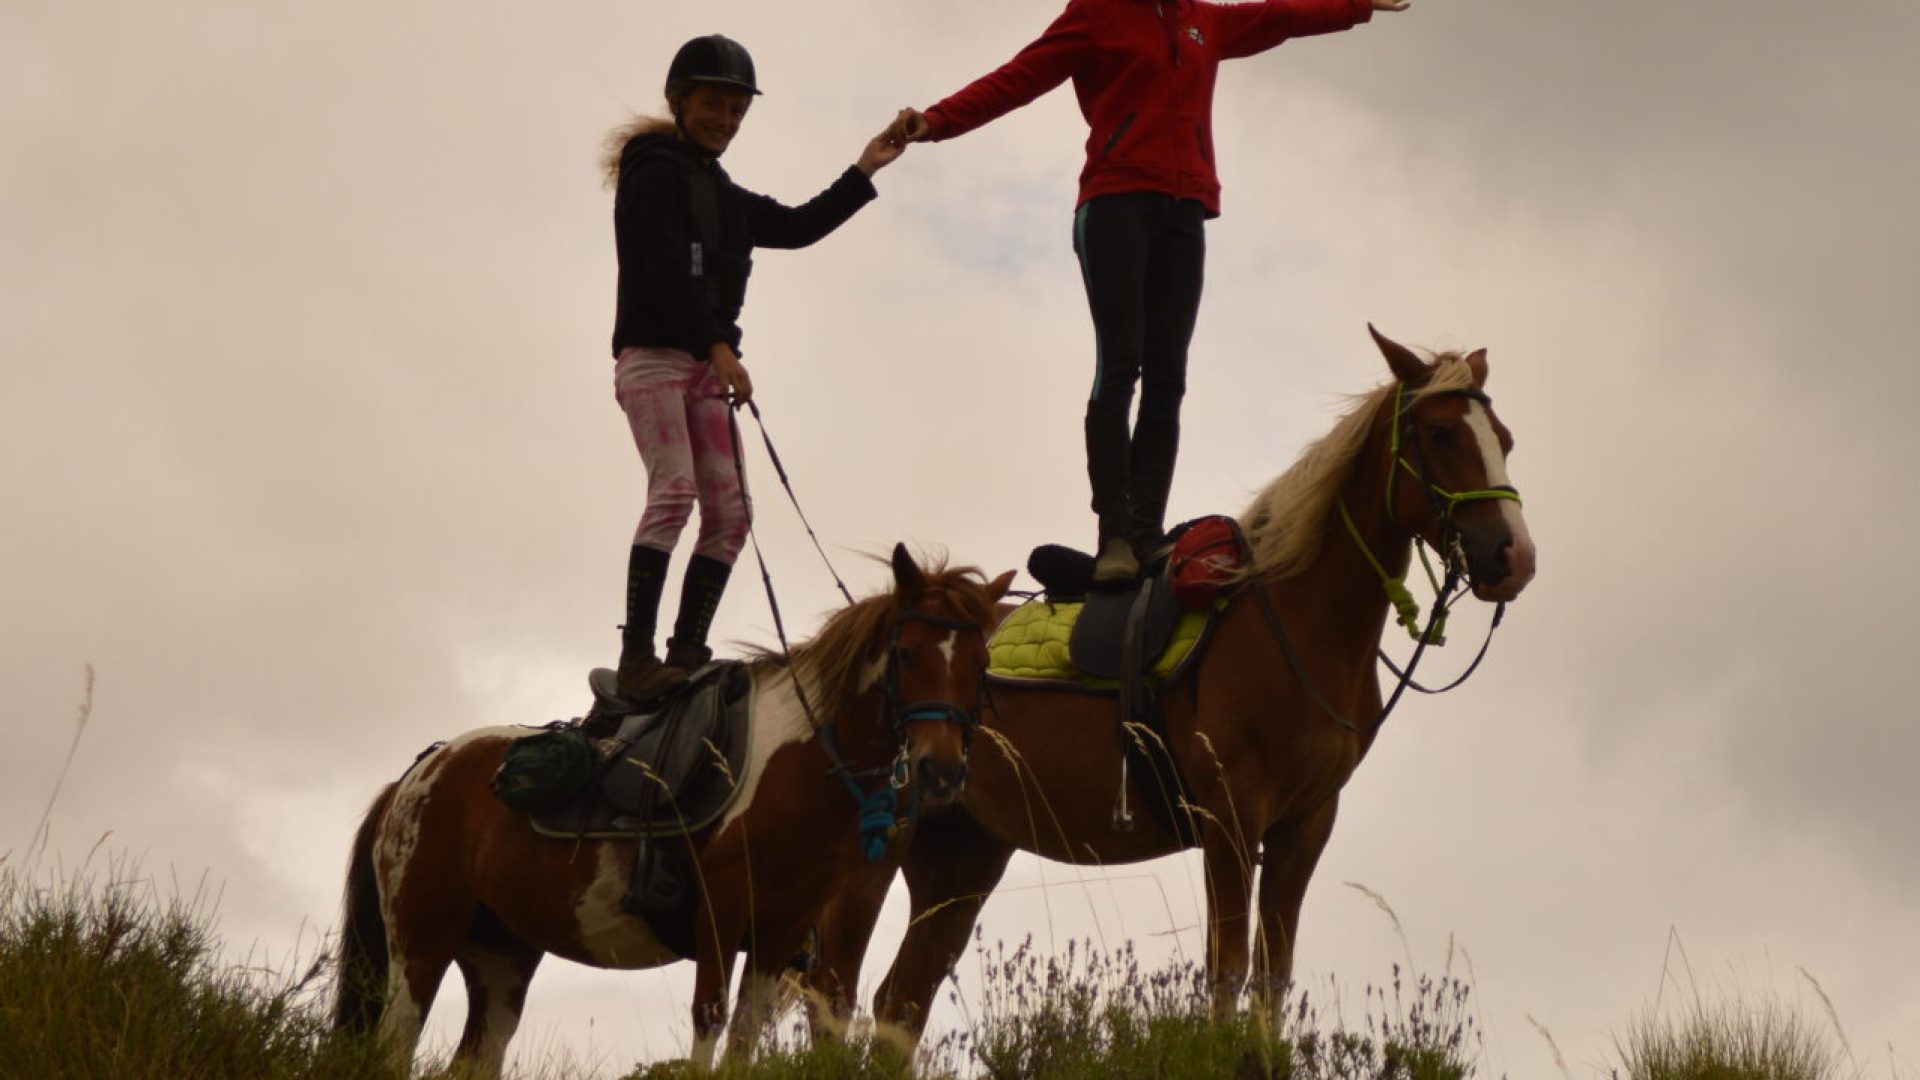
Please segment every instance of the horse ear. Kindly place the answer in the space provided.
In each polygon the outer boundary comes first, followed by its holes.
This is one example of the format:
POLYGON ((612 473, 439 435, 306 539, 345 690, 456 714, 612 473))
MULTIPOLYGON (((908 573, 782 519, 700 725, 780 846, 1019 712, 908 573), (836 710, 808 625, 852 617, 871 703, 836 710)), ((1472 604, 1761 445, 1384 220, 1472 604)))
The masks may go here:
POLYGON ((1423 386, 1431 372, 1427 364, 1408 348, 1386 337, 1369 323, 1367 329, 1381 351, 1394 375, 1402 382, 1413 387, 1423 386))
POLYGON ((993 599, 997 601, 1006 595, 1018 571, 1009 570, 995 578, 987 584, 987 589, 993 599))
POLYGON ((907 549, 903 542, 898 542, 894 548, 891 559, 896 585, 896 590, 900 595, 908 597, 916 596, 924 589, 926 582, 924 574, 907 549))
POLYGON ((1487 350, 1483 348, 1475 350, 1464 359, 1472 372, 1475 386, 1484 390, 1488 376, 1487 350))

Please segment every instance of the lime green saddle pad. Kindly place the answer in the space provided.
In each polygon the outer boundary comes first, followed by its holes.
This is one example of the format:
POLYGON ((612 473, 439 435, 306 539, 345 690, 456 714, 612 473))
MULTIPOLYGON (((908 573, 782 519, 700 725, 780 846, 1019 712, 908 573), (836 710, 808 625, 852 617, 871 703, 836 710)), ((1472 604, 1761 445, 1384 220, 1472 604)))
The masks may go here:
MULTIPOLYGON (((1110 688, 1117 685, 1114 680, 1095 678, 1077 669, 1070 658, 1069 645, 1075 625, 1084 607, 1081 603, 1053 603, 1033 599, 1007 615, 989 640, 989 674, 999 678, 1042 681, 1064 681, 1097 688, 1110 688)), ((1211 609, 1182 612, 1166 650, 1147 667, 1147 682, 1153 685, 1177 672, 1192 653, 1206 628, 1211 609)))

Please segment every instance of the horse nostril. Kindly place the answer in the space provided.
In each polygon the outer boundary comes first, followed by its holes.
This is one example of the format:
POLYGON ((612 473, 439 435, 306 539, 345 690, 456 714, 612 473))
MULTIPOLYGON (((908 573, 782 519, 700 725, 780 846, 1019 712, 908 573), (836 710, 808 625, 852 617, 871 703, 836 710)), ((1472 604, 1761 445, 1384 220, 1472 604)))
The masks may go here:
POLYGON ((1488 584, 1496 583, 1512 575, 1512 541, 1505 541, 1498 545, 1493 554, 1492 565, 1493 574, 1488 584))

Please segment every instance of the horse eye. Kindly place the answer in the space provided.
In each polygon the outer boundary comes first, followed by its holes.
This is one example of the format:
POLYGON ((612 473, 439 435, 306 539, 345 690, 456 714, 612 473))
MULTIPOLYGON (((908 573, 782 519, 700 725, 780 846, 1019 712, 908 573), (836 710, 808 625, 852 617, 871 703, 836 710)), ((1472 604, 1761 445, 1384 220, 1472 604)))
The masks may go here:
POLYGON ((1453 429, 1448 426, 1436 426, 1429 428, 1429 440, 1439 449, 1450 448, 1455 444, 1456 438, 1453 429))

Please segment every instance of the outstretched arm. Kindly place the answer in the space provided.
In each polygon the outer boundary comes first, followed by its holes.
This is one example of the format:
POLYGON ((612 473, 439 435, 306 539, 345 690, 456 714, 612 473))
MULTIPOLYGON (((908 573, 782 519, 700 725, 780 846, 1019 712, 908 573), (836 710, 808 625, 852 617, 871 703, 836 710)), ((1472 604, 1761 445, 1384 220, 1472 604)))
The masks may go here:
POLYGON ((978 79, 923 112, 906 109, 891 132, 907 141, 942 140, 962 135, 1038 98, 1071 77, 1084 61, 1091 46, 1091 23, 1081 0, 1073 0, 1045 32, 998 69, 978 79))
POLYGON ((1375 11, 1402 11, 1409 8, 1408 0, 1265 0, 1261 3, 1230 4, 1217 7, 1216 27, 1222 58, 1240 58, 1263 52, 1290 38, 1337 32, 1369 20, 1375 11))

